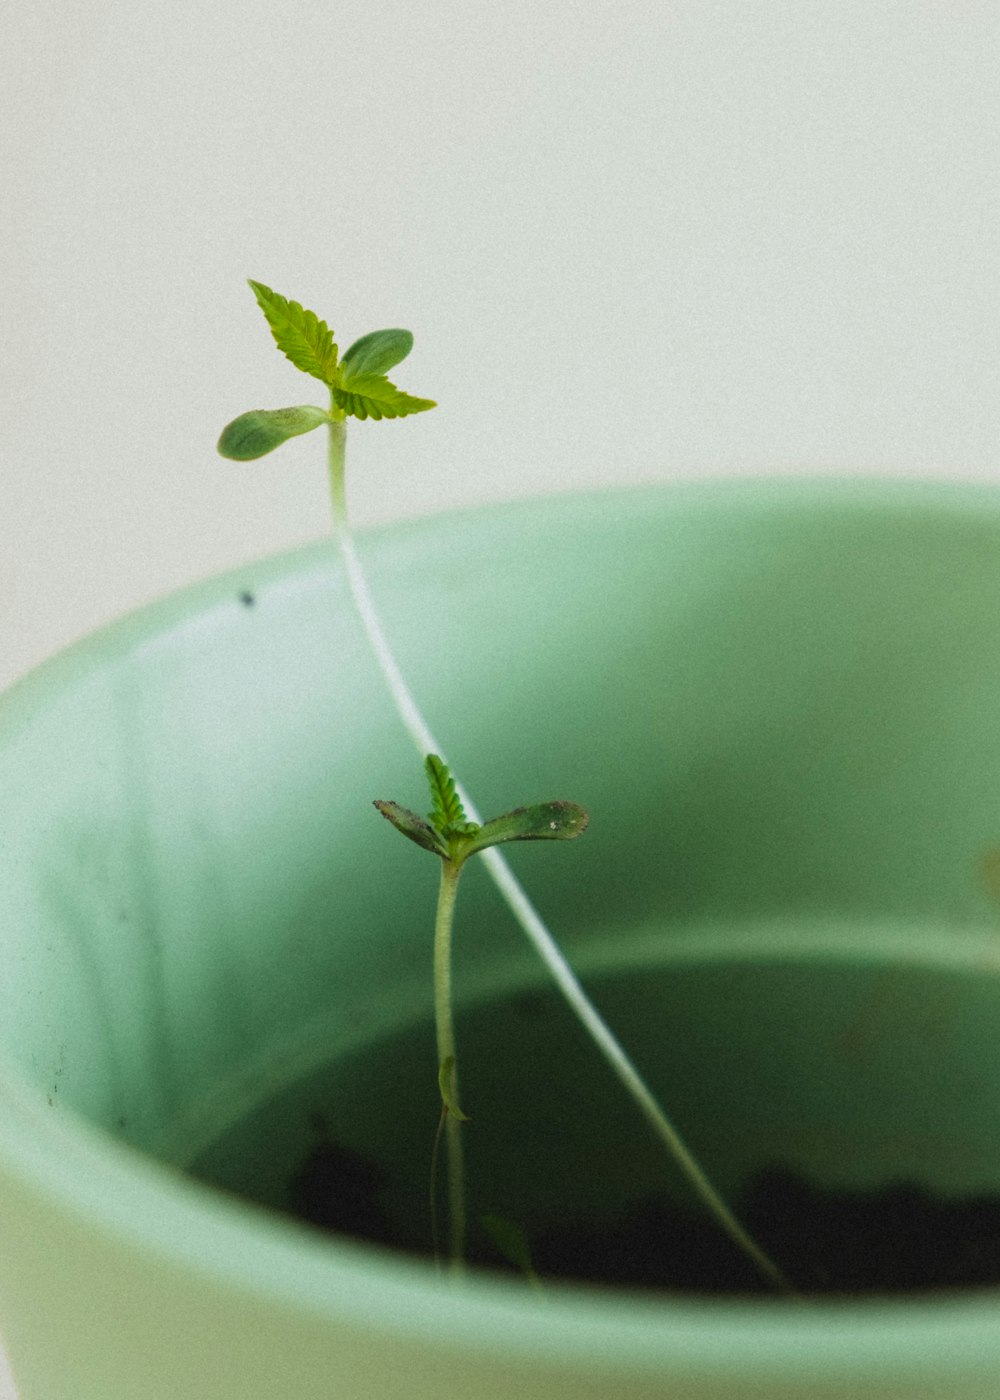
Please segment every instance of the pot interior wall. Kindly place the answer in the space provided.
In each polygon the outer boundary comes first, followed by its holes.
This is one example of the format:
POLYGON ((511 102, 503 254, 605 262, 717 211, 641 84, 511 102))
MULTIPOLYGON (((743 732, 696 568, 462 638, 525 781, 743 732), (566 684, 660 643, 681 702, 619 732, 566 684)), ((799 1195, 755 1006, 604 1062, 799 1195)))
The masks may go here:
MULTIPOLYGON (((511 857, 556 933, 722 1183, 779 1150, 848 1177, 923 1168, 946 1188, 1000 1180, 1000 1112, 988 1090, 998 1077, 996 912, 977 872, 1000 838, 1000 748, 995 741, 1000 672, 1000 512, 954 498, 813 492, 693 493, 660 490, 537 503, 412 527, 365 542, 374 588, 407 672, 448 752, 487 815, 527 800, 564 795, 591 809, 591 831, 570 846, 516 848, 511 857)), ((302 1139, 317 1098, 345 1106, 336 1130, 376 1138, 390 1163, 426 1139, 430 930, 436 875, 431 858, 398 838, 369 806, 379 796, 423 809, 421 770, 391 712, 327 551, 313 550, 210 585, 130 620, 30 681, 6 701, 0 755, 6 822, 0 895, 4 1058, 50 1102, 164 1158, 188 1165, 288 1086, 304 1086, 292 1132, 302 1139)), ((552 995, 481 871, 462 889, 457 957, 469 1103, 489 1102, 473 1167, 487 1187, 487 1157, 525 1214, 562 1192, 578 1158, 602 1155, 616 1190, 623 1168, 653 1177, 661 1163, 552 995), (526 1163, 519 1149, 531 1132, 568 1144, 557 1184, 544 1151, 526 1163)))
MULTIPOLYGON (((610 964, 587 966, 587 983, 706 1168, 730 1199, 768 1169, 793 1169, 818 1185, 859 1190, 888 1183, 918 1183, 945 1196, 972 1196, 997 1189, 1000 1136, 995 1028, 1000 1020, 1000 962, 984 973, 986 946, 957 948, 947 960, 927 942, 907 959, 874 928, 864 948, 856 928, 830 927, 803 958, 793 926, 681 934, 669 954, 624 936, 610 964)), ((458 1022, 464 1103, 472 1121, 464 1130, 471 1221, 488 1212, 519 1221, 532 1237, 573 1221, 623 1219, 649 1199, 695 1205, 688 1188, 555 991, 537 981, 464 1007, 458 1022)), ((431 1252, 430 1165, 438 1116, 433 1027, 418 1019, 290 1084, 220 1134, 189 1168, 201 1179, 277 1210, 296 1212, 302 1169, 313 1151, 333 1149, 336 1190, 344 1187, 338 1164, 345 1153, 355 1163, 345 1180, 361 1179, 364 1209, 337 1214, 337 1225, 420 1252, 431 1252)))

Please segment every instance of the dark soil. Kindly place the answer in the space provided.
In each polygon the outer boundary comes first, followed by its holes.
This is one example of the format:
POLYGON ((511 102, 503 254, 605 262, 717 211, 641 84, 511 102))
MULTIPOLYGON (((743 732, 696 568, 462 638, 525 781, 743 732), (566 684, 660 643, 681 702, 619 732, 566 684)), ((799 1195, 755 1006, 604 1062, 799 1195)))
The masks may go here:
MULTIPOLYGON (((1000 1285, 1000 1197, 942 1200, 913 1185, 901 1184, 874 1192, 824 1191, 788 1172, 776 1170, 759 1177, 736 1207, 739 1218, 801 1293, 834 1295, 891 1294, 1000 1285)), ((540 1276, 610 1286, 734 1295, 772 1291, 770 1286, 710 1219, 668 1202, 650 1200, 617 1219, 572 1221, 535 1234, 530 1241, 534 1265, 540 1276)), ((380 1203, 383 1180, 377 1168, 328 1140, 317 1145, 290 1186, 288 1211, 298 1220, 388 1246, 395 1244, 380 1203)), ((471 1262, 498 1269, 509 1269, 484 1233, 470 1242, 471 1262)))

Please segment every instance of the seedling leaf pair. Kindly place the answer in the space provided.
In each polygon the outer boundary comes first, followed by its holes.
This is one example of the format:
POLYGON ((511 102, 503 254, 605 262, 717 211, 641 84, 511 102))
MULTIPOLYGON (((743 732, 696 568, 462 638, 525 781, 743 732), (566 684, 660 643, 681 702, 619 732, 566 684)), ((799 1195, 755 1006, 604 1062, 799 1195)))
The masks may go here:
POLYGON ((420 846, 460 865, 470 856, 490 847, 513 841, 573 839, 583 833, 589 821, 587 812, 577 804, 562 800, 555 800, 517 808, 481 825, 468 822, 449 769, 437 755, 430 754, 424 762, 432 799, 432 810, 427 821, 396 802, 379 800, 373 804, 399 831, 420 846))
POLYGON ((349 416, 365 419, 399 418, 431 409, 436 402, 406 394, 390 382, 385 373, 405 358, 413 347, 412 333, 396 328, 372 332, 355 341, 341 358, 331 328, 312 311, 251 279, 249 283, 279 349, 297 368, 324 383, 330 391, 331 403, 329 411, 307 405, 277 410, 252 410, 226 426, 217 444, 220 455, 235 460, 253 460, 269 453, 289 438, 349 416))

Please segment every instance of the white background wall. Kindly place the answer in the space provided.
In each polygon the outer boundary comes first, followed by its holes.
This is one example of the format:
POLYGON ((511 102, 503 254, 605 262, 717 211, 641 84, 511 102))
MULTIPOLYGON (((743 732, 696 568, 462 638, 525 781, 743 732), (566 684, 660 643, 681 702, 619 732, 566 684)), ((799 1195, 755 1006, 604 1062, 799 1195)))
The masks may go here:
POLYGON ((303 438, 257 466, 225 465, 213 452, 219 427, 242 409, 314 398, 308 383, 274 349, 243 279, 250 274, 318 309, 346 343, 377 325, 409 325, 418 339, 399 382, 442 406, 419 420, 358 426, 352 436, 352 505, 358 524, 578 485, 724 473, 857 472, 992 478, 998 466, 1000 8, 994 0, 516 0, 385 0, 367 7, 326 0, 7 1, 0 19, 3 292, 0 325, 0 684, 106 618, 179 584, 324 532, 326 508, 319 438, 303 438))
POLYGON ((9 0, 0 10, 0 253, 0 685, 99 622, 182 583, 323 533, 327 509, 319 438, 304 437, 258 465, 224 464, 213 449, 223 422, 248 407, 316 400, 308 383, 275 351, 243 278, 253 276, 315 308, 336 327, 342 347, 368 329, 401 323, 416 332, 416 352, 397 372, 401 386, 441 402, 435 412, 405 422, 359 425, 351 435, 351 501, 357 523, 371 523, 480 501, 598 484, 736 473, 873 473, 994 479, 998 471, 1000 9, 995 0, 390 0, 366 7, 337 0, 9 0))

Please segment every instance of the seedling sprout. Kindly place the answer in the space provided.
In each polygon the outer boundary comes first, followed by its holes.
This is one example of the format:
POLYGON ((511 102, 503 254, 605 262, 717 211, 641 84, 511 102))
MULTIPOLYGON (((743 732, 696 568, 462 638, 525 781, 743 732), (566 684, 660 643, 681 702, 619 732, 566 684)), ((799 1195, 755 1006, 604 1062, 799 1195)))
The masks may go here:
POLYGON ((574 839, 586 829, 589 815, 579 805, 565 801, 552 801, 513 810, 482 825, 469 821, 446 764, 434 753, 425 758, 425 768, 431 792, 432 810, 427 820, 395 802, 376 800, 374 806, 401 832, 418 845, 440 857, 441 867, 434 940, 434 1006, 439 1069, 438 1075, 448 1159, 450 1226, 450 1256, 453 1269, 460 1272, 464 1261, 466 1220, 461 1123, 468 1120, 459 1103, 457 1058, 451 988, 451 952, 454 915, 459 879, 466 859, 477 853, 509 841, 574 839))
MULTIPOLYGON (((340 356, 332 330, 315 313, 252 279, 250 286, 278 347, 295 366, 327 387, 328 406, 303 405, 246 412, 225 427, 217 444, 220 455, 240 462, 260 458, 290 439, 326 425, 333 532, 355 605, 398 712, 422 759, 445 752, 430 730, 400 670, 384 632, 353 539, 348 520, 345 483, 346 419, 396 419, 435 408, 433 400, 408 395, 388 380, 387 373, 409 355, 414 341, 410 331, 398 329, 377 330, 358 339, 340 356)), ((490 875, 517 920, 548 967, 562 993, 651 1128, 722 1229, 781 1292, 793 1291, 781 1271, 740 1224, 697 1162, 616 1037, 593 1005, 534 905, 494 843, 478 849, 490 875)), ((463 784, 452 778, 454 794, 468 826, 488 830, 463 784)), ((442 1098, 447 1110, 449 1093, 457 1104, 457 1076, 452 1069, 443 1069, 442 1098)), ((455 1170, 452 1166, 452 1254, 454 1259, 456 1227, 462 1232, 462 1208, 455 1212, 455 1170)), ((447 1113, 447 1132, 456 1132, 460 1117, 453 1110, 447 1113)), ((423 823, 434 838, 446 839, 432 824, 423 823)), ((450 845, 442 867, 454 861, 450 845)), ((439 1066, 444 1066, 451 1056, 439 1053, 439 1066)), ((447 772, 444 758, 437 760, 447 772)))

